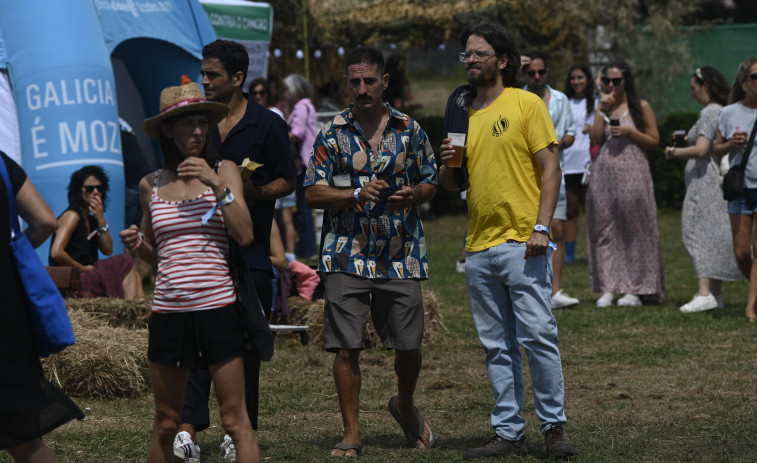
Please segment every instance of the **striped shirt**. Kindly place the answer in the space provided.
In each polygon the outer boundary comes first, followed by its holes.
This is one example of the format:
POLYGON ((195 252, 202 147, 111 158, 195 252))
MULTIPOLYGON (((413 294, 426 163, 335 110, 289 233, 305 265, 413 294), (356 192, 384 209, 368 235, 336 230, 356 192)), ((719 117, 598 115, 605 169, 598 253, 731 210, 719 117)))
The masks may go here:
POLYGON ((150 205, 153 229, 158 249, 158 269, 152 311, 157 312, 184 312, 204 310, 222 307, 236 302, 236 295, 233 282, 230 277, 227 260, 229 246, 223 217, 219 209, 204 226, 201 222, 202 216, 215 205, 216 199, 211 187, 195 198, 177 202, 162 200, 156 192, 161 170, 155 176, 150 205))

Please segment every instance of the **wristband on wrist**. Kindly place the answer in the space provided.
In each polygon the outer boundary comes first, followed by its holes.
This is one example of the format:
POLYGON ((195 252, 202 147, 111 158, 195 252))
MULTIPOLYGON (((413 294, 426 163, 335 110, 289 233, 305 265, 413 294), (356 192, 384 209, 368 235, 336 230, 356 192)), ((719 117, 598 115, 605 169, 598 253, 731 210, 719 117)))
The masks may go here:
POLYGON ((548 236, 550 235, 550 231, 548 227, 544 226, 545 225, 536 224, 533 228, 534 232, 536 232, 544 234, 548 236))
POLYGON ((359 203, 360 202, 359 198, 359 194, 362 188, 358 187, 360 188, 356 188, 353 193, 353 198, 354 196, 355 201, 359 203))
POLYGON ((216 198, 216 204, 204 214, 201 221, 202 225, 206 225, 215 212, 220 208, 232 203, 235 199, 233 195, 228 187, 226 187, 223 192, 220 196, 216 198))

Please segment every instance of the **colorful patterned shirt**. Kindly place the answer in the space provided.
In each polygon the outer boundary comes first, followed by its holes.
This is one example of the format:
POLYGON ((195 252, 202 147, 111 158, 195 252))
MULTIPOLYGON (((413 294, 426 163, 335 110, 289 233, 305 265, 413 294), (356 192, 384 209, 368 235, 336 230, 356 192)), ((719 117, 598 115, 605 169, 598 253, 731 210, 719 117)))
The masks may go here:
MULTIPOLYGON (((423 183, 435 185, 437 181, 436 161, 433 150, 425 133, 418 123, 406 115, 387 105, 389 109, 389 118, 379 146, 379 153, 374 153, 367 139, 352 115, 350 106, 324 126, 315 141, 309 162, 304 186, 323 185, 335 188, 360 188, 375 178, 384 179, 388 184, 413 186, 423 183)), ((319 272, 344 272, 367 278, 398 279, 428 279, 428 266, 425 239, 419 211, 415 205, 406 209, 387 212, 376 217, 369 216, 372 203, 358 203, 349 209, 325 211, 322 232, 319 272)))

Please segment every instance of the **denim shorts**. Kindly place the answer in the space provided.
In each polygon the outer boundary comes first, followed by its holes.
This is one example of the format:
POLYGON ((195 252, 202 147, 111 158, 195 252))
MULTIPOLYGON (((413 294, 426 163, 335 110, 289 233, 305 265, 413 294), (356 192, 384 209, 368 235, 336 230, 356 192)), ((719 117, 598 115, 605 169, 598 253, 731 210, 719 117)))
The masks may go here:
POLYGON ((279 198, 275 200, 275 209, 278 210, 295 207, 296 203, 296 192, 292 192, 292 193, 286 196, 279 198))
POLYGON ((728 214, 749 215, 753 215, 757 209, 757 188, 746 188, 744 195, 732 201, 728 201, 728 214))
POLYGON ((567 220, 567 206, 566 185, 564 179, 560 185, 559 193, 558 198, 553 216, 553 219, 558 220, 567 220))

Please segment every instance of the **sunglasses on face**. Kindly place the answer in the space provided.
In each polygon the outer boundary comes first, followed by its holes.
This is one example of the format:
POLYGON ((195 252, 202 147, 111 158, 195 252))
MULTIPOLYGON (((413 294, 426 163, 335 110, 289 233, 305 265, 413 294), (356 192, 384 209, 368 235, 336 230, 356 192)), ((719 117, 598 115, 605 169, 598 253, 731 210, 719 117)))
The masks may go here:
POLYGON ((749 79, 755 81, 757 81, 757 73, 755 73, 748 75, 745 79, 745 80, 749 79))
POLYGON ((601 77, 601 82, 605 85, 610 85, 611 82, 613 86, 620 86, 623 81, 623 77, 615 78, 601 77))
POLYGON ((99 192, 103 193, 103 186, 101 185, 86 185, 82 188, 88 193, 92 193, 96 188, 99 192))
POLYGON ((543 70, 533 70, 527 71, 527 74, 531 77, 533 77, 538 74, 539 76, 543 76, 546 75, 547 71, 546 69, 541 69, 543 70))
POLYGON ((258 95, 262 96, 267 95, 268 92, 264 90, 262 91, 252 91, 253 95, 258 96, 258 95))

